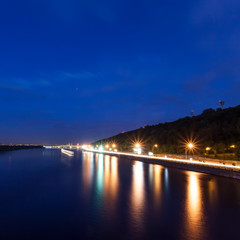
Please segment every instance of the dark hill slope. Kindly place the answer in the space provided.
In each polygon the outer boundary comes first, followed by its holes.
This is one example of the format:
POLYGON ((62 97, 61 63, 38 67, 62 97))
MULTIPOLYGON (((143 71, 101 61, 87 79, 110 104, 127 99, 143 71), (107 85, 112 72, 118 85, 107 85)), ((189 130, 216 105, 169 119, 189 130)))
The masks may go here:
POLYGON ((158 144, 157 152, 162 153, 184 153, 184 148, 183 141, 189 139, 194 138, 198 143, 199 151, 203 152, 206 147, 211 147, 213 151, 218 153, 231 151, 230 150, 229 146, 234 144, 237 147, 240 143, 240 104, 239 106, 228 108, 223 110, 219 108, 217 110, 211 109, 206 109, 199 116, 187 117, 171 122, 159 124, 157 125, 147 126, 128 132, 119 134, 115 136, 97 141, 92 144, 107 144, 116 143, 119 150, 126 151, 131 150, 133 146, 133 142, 138 141, 142 142, 142 145, 146 151, 151 151, 154 144, 158 144))

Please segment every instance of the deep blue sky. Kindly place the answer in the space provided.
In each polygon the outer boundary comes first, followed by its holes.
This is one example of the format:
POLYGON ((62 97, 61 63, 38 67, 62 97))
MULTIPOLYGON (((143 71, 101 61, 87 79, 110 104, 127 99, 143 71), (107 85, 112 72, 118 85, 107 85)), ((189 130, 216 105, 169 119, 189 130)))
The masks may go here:
POLYGON ((206 108, 216 108, 220 106, 218 102, 221 99, 226 101, 225 107, 240 105, 240 0, 177 0, 173 1, 131 0, 104 1, 96 0, 10 0, 0 1, 0 143, 39 143, 86 142, 106 137, 143 126, 172 120, 189 115, 192 109, 197 115, 206 108))

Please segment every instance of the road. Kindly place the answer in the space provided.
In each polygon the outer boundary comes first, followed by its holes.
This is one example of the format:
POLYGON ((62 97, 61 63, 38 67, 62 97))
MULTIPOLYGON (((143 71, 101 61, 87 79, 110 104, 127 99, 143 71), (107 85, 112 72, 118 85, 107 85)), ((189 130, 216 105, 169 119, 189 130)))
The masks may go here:
POLYGON ((203 162, 204 161, 186 159, 170 158, 166 156, 164 157, 150 156, 141 154, 127 153, 123 152, 103 151, 98 150, 85 147, 83 148, 82 146, 82 150, 94 152, 98 153, 102 153, 114 155, 130 156, 135 157, 148 159, 152 159, 162 161, 166 161, 182 163, 187 164, 203 166, 207 166, 217 168, 231 169, 232 170, 238 171, 240 170, 240 166, 239 163, 235 166, 234 166, 231 164, 235 161, 229 161, 224 164, 211 160, 207 160, 207 159, 203 162))

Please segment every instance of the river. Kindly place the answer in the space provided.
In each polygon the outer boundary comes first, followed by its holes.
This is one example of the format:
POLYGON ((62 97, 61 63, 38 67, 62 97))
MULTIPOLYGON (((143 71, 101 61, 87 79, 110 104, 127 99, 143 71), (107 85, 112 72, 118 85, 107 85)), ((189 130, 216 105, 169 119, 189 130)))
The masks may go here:
POLYGON ((172 168, 168 168, 158 165, 145 163, 138 161, 111 156, 75 150, 73 156, 69 156, 56 149, 34 149, 0 153, 0 239, 7 239, 141 239, 160 239, 189 240, 240 239, 240 181, 228 178, 172 168))

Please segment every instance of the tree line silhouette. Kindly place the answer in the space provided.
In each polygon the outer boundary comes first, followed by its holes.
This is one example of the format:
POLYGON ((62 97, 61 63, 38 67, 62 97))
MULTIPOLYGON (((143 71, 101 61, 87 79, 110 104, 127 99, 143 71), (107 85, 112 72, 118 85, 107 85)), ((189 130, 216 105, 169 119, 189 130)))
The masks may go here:
POLYGON ((131 151, 136 142, 140 142, 142 147, 145 152, 152 151, 154 144, 159 145, 156 149, 154 148, 155 153, 184 154, 187 142, 193 142, 195 146, 194 150, 194 154, 203 155, 213 157, 220 157, 226 155, 234 155, 235 160, 240 158, 240 105, 238 106, 224 109, 219 107, 215 110, 211 108, 204 110, 200 115, 189 117, 185 117, 172 122, 162 123, 155 125, 148 125, 135 130, 119 134, 115 136, 94 142, 93 145, 102 145, 110 143, 117 143, 119 151, 131 151))

